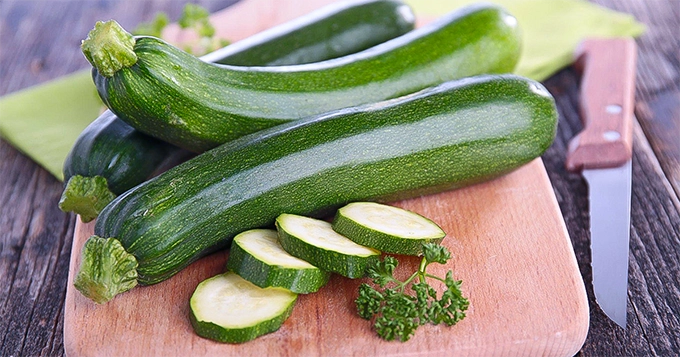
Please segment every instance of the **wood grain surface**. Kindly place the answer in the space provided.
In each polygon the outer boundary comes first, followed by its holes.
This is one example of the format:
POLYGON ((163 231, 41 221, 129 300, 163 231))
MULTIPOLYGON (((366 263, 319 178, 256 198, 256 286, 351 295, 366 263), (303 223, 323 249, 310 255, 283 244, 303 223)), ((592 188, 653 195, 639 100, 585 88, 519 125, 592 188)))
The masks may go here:
MULTIPOLYGON (((674 356, 680 351, 680 156, 680 40, 680 6, 678 0, 593 0, 598 4, 631 14, 647 26, 647 32, 637 40, 639 48, 636 105, 637 122, 634 132, 632 220, 629 288, 628 327, 623 330, 607 319, 594 302, 591 279, 586 186, 579 174, 567 172, 564 166, 567 142, 582 129, 578 111, 578 75, 569 67, 544 82, 556 99, 560 113, 558 136, 554 144, 542 157, 571 239, 590 304, 590 327, 585 343, 576 356, 674 356)), ((76 218, 58 210, 57 204, 62 188, 60 183, 28 158, 0 139, 0 325, 0 356, 64 356, 63 317, 69 263, 76 218)), ((165 10, 172 19, 178 19, 184 0, 80 0, 58 1, 36 0, 2 0, 0 4, 0 96, 88 67, 78 48, 79 43, 96 20, 115 18, 126 28, 151 19, 156 11, 165 10)), ((196 2, 214 11, 227 7, 233 0, 201 0, 196 2)))
MULTIPOLYGON (((198 261, 172 278, 157 285, 136 288, 118 296, 104 305, 97 305, 83 296, 71 286, 80 263, 80 249, 93 230, 92 224, 77 224, 66 296, 64 320, 64 343, 67 356, 320 356, 439 356, 444 354, 459 356, 571 356, 581 348, 588 330, 589 310, 584 286, 566 229, 542 161, 537 159, 526 166, 502 178, 467 188, 395 203, 396 205, 419 213, 439 223, 448 235, 442 243, 449 248, 454 257, 445 265, 432 265, 427 271, 442 277, 452 268, 455 279, 463 280, 463 291, 471 303, 465 319, 453 327, 424 325, 407 343, 382 341, 371 329, 369 322, 358 317, 354 303, 359 285, 364 279, 348 279, 336 275, 317 293, 300 295, 292 315, 278 331, 240 345, 221 344, 196 336, 189 322, 188 301, 197 284, 201 281, 224 271, 227 254, 220 253, 198 261)), ((400 257, 400 275, 417 270, 419 258, 400 257)))

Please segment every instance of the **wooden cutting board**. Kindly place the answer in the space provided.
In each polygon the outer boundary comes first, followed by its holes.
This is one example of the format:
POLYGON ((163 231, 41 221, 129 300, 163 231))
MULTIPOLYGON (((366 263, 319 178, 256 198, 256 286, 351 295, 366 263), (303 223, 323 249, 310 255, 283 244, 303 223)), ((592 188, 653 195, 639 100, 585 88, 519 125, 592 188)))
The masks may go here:
MULTIPOLYGON (((94 304, 73 288, 72 282, 80 264, 80 251, 85 241, 93 232, 94 223, 77 222, 70 265, 64 317, 64 345, 67 356, 413 356, 532 356, 573 356, 585 342, 589 323, 589 310, 584 286, 565 225, 542 161, 538 159, 512 173, 492 181, 467 188, 393 203, 429 217, 442 226, 448 235, 442 243, 452 251, 453 257, 446 266, 432 265, 429 271, 439 275, 452 268, 455 278, 463 280, 463 291, 471 303, 466 318, 454 327, 424 325, 407 343, 382 341, 371 331, 370 323, 356 316, 354 301, 360 281, 336 276, 317 293, 300 296, 291 316, 278 331, 241 345, 220 344, 194 335, 189 319, 188 301, 197 283, 223 271, 228 253, 218 253, 200 260, 167 281, 152 286, 136 288, 103 305, 94 304)), ((332 1, 288 0, 284 1, 246 0, 218 14, 218 30, 234 41, 310 11, 332 1)), ((400 271, 415 271, 419 260, 411 257, 400 257, 400 271)), ((172 29, 166 33, 179 40, 183 35, 172 29)))

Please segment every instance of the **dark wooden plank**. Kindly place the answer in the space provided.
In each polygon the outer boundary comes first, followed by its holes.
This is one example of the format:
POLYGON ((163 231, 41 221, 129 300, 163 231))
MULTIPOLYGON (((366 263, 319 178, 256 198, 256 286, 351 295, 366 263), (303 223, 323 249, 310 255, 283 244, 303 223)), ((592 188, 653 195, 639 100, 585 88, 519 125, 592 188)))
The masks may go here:
MULTIPOLYGON (((649 2, 634 0, 594 0, 601 5, 631 13, 648 26, 648 32, 639 39, 640 51, 638 79, 638 119, 642 130, 636 131, 633 170, 633 190, 628 329, 624 331, 607 319, 594 302, 591 285, 587 188, 579 175, 567 172, 563 166, 567 141, 581 129, 577 111, 577 76, 569 68, 545 82, 556 98, 562 116, 556 142, 543 157, 569 231, 591 303, 591 326, 587 341, 579 355, 585 356, 654 355, 677 355, 680 350, 680 232, 680 205, 677 198, 680 179, 678 137, 680 133, 680 38, 676 35, 680 24, 680 3, 676 0, 660 0, 649 2)), ((0 356, 63 355, 62 330, 62 315, 68 257, 75 218, 55 208, 62 185, 39 167, 0 139, 0 231, 0 356)), ((113 17, 128 27, 151 18, 155 11, 166 10, 173 19, 180 13, 183 2, 178 0, 114 1, 107 0, 79 1, 2 0, 0 8, 0 96, 88 66, 77 47, 95 21, 113 17)), ((229 0, 199 2, 213 10, 226 6, 229 0)))
POLYGON ((680 311, 680 282, 677 277, 680 270, 680 204, 655 155, 641 129, 637 127, 634 146, 633 177, 632 218, 628 321, 628 328, 624 331, 607 318, 596 304, 592 288, 592 277, 590 252, 587 186, 580 176, 566 171, 564 164, 567 142, 582 128, 577 110, 578 80, 573 70, 567 69, 546 81, 549 90, 555 95, 561 115, 557 140, 543 157, 563 213, 585 283, 591 306, 590 332, 585 345, 580 354, 586 356, 619 355, 671 355, 680 351, 679 321, 675 312, 680 311))
MULTIPOLYGON (((63 306, 75 216, 62 213, 57 206, 63 185, 28 158, 0 139, 0 305, 0 356, 60 356, 64 354, 63 341, 63 306)), ((8 93, 55 78, 89 66, 79 50, 80 42, 97 20, 116 19, 126 26, 132 27, 139 22, 150 20, 157 11, 166 11, 172 20, 178 18, 185 1, 83 1, 3 0, 0 5, 0 96, 8 93)), ((226 7, 234 0, 198 1, 212 11, 226 7)))
POLYGON ((637 86, 637 115, 641 126, 649 140, 652 148, 658 157, 663 170, 674 190, 676 195, 680 196, 680 139, 680 79, 680 37, 677 32, 680 27, 680 1, 674 0, 667 1, 607 0, 595 0, 595 2, 615 10, 633 14, 637 20, 645 24, 647 30, 637 41, 639 48, 637 86))

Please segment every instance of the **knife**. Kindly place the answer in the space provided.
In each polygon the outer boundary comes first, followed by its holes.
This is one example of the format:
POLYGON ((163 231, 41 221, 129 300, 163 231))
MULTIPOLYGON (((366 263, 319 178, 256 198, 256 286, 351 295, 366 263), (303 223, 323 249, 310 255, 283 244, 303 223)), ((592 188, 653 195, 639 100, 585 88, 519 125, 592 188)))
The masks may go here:
POLYGON ((588 186, 590 210, 590 230, 593 284, 596 302, 610 319, 622 327, 626 327, 631 188, 632 136, 636 59, 637 48, 633 38, 614 38, 610 39, 587 39, 579 46, 575 66, 581 73, 580 96, 580 110, 584 129, 570 141, 567 155, 566 166, 569 171, 581 171, 588 186))

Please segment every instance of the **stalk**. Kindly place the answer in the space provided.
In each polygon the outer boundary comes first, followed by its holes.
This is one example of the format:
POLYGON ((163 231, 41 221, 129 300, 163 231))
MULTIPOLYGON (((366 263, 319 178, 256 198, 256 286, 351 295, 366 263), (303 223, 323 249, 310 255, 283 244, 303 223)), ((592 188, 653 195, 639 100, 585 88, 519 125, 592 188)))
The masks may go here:
POLYGON ((103 75, 107 77, 112 77, 117 71, 134 65, 137 61, 137 56, 134 51, 135 41, 134 36, 126 31, 114 20, 104 21, 98 21, 93 29, 88 33, 87 38, 81 42, 81 50, 89 62, 103 75))
POLYGON ((132 254, 128 253, 116 238, 103 238, 93 235, 86 242, 83 248, 80 270, 74 280, 74 285, 83 295, 97 303, 102 304, 107 302, 117 295, 133 288, 137 285, 137 260, 132 254))
POLYGON ((82 222, 88 222, 96 218, 103 208, 117 196, 109 190, 108 181, 103 176, 86 177, 78 175, 74 175, 68 180, 59 202, 59 208, 65 212, 73 212, 80 215, 82 222))

